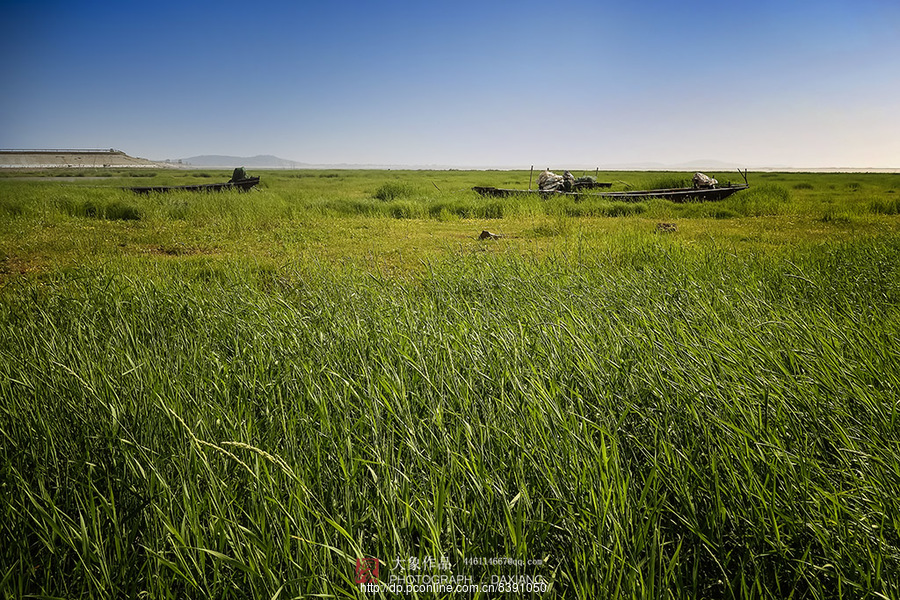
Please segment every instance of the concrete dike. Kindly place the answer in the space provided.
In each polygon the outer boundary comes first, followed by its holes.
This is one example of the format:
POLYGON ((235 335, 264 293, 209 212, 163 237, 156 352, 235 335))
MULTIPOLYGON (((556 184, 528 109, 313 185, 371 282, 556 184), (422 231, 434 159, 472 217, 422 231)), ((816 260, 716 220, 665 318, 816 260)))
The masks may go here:
POLYGON ((49 149, 45 150, 0 150, 0 169, 82 168, 113 168, 118 167, 141 168, 178 168, 175 164, 151 161, 143 158, 131 157, 121 150, 109 149, 49 149))

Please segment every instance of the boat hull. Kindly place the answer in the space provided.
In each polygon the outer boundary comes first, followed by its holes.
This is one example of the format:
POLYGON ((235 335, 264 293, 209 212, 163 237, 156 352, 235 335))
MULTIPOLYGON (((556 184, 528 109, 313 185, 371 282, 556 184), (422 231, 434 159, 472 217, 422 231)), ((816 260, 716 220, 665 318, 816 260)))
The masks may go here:
POLYGON ((126 188, 133 192, 140 194, 159 193, 166 193, 176 191, 207 192, 214 192, 235 189, 242 191, 246 191, 259 184, 260 177, 251 177, 249 178, 232 182, 178 186, 160 186, 134 187, 126 188))
POLYGON ((748 189, 749 185, 744 184, 709 188, 681 188, 593 193, 508 189, 484 186, 477 186, 472 189, 484 197, 505 197, 520 194, 539 194, 545 198, 556 195, 572 196, 578 198, 584 197, 599 198, 629 202, 637 202, 652 198, 665 199, 677 203, 711 201, 720 201, 739 191, 748 189))

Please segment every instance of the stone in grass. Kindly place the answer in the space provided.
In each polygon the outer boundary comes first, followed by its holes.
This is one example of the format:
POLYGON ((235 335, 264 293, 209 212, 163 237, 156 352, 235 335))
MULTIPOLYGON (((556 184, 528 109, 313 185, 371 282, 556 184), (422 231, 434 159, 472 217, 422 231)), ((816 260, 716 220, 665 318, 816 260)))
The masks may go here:
POLYGON ((478 237, 479 240, 483 240, 490 239, 494 240, 499 239, 503 237, 502 235, 492 233, 484 229, 478 237))

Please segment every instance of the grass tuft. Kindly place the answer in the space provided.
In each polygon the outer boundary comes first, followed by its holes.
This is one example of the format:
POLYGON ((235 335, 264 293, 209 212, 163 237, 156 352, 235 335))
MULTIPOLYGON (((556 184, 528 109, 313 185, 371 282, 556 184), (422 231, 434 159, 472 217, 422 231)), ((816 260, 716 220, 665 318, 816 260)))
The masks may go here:
POLYGON ((874 214, 887 215, 895 215, 900 214, 900 198, 880 198, 872 201, 869 205, 869 212, 874 214))
POLYGON ((374 198, 385 202, 400 199, 411 198, 417 194, 417 190, 415 186, 409 183, 400 181, 391 181, 383 184, 377 188, 373 195, 374 198))

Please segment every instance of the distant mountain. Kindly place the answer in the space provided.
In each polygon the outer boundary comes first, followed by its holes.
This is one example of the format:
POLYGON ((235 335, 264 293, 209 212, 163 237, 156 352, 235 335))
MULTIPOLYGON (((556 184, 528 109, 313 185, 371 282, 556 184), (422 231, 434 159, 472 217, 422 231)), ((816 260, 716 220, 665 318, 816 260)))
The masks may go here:
POLYGON ((656 162, 607 164, 600 166, 601 170, 644 171, 695 171, 699 170, 718 171, 734 171, 745 168, 745 165, 714 160, 696 160, 680 163, 668 164, 656 162))
POLYGON ((451 167, 436 165, 412 166, 408 165, 335 163, 329 164, 297 162, 271 155, 259 155, 251 157, 243 157, 223 155, 203 155, 180 159, 171 159, 166 162, 192 167, 215 168, 230 168, 241 167, 263 169, 389 169, 396 168, 419 169, 443 169, 451 167))
POLYGON ((242 157, 222 155, 203 155, 180 159, 181 163, 191 166, 204 167, 233 168, 237 167, 258 168, 307 168, 311 165, 285 159, 271 155, 259 155, 251 157, 242 157))
MULTIPOLYGON (((202 155, 165 162, 172 164, 178 164, 189 167, 229 169, 244 167, 248 169, 407 169, 411 170, 426 169, 442 170, 446 169, 477 170, 490 169, 509 170, 527 169, 527 166, 469 166, 429 164, 425 165, 379 164, 351 164, 345 163, 327 164, 298 162, 271 155, 260 155, 248 157, 221 155, 202 155)), ((573 164, 557 166, 557 170, 568 168, 572 171, 592 171, 599 166, 600 171, 707 171, 711 173, 732 172, 749 167, 749 171, 780 170, 789 170, 787 166, 779 165, 765 167, 727 162, 711 159, 704 159, 675 163, 646 162, 640 163, 611 163, 596 165, 585 165, 573 164)))

